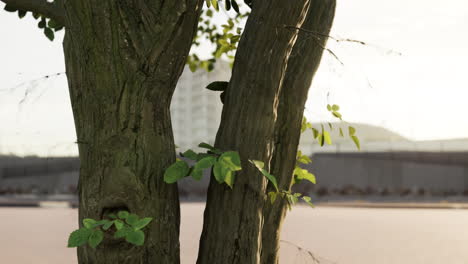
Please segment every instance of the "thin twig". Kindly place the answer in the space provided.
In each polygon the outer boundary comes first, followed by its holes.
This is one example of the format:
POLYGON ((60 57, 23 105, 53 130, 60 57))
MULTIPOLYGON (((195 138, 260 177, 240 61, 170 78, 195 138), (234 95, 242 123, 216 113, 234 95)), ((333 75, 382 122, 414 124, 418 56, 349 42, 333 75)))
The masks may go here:
POLYGON ((337 42, 345 42, 356 43, 365 46, 372 46, 381 49, 385 49, 387 53, 392 53, 402 57, 402 53, 391 49, 383 48, 379 46, 372 44, 359 40, 347 38, 340 38, 332 36, 315 31, 297 27, 288 25, 283 26, 288 29, 292 29, 297 30, 314 35, 316 38, 321 39, 317 37, 325 37, 333 40, 337 42))

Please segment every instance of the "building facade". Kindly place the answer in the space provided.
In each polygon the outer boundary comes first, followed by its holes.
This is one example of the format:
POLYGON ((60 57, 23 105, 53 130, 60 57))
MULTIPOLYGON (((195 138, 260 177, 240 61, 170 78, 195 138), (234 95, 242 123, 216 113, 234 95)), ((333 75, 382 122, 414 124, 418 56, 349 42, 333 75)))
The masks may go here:
POLYGON ((215 70, 208 72, 202 69, 192 72, 186 67, 178 82, 171 104, 171 112, 172 126, 176 145, 179 147, 178 151, 184 151, 188 149, 197 149, 198 144, 201 142, 213 143, 219 126, 222 109, 222 104, 220 100, 220 92, 211 91, 204 88, 210 83, 216 81, 229 81, 231 73, 230 65, 226 62, 218 61, 215 70))

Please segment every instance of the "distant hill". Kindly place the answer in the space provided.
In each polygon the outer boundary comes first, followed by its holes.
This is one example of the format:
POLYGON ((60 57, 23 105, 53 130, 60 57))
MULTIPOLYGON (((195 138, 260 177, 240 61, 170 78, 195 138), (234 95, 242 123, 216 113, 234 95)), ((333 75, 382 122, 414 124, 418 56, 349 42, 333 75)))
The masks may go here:
MULTIPOLYGON (((356 134, 361 142, 365 143, 370 142, 406 142, 410 140, 395 132, 385 128, 377 126, 366 124, 358 123, 354 123, 332 122, 331 124, 334 129, 330 129, 329 123, 321 123, 313 124, 313 127, 321 131, 323 124, 324 129, 330 132, 333 142, 349 142, 348 131, 348 127, 351 126, 356 129, 356 134), (344 134, 344 137, 340 137, 339 130, 341 128, 344 134)), ((302 134, 301 139, 301 143, 304 144, 312 143, 314 141, 312 133, 310 130, 308 130, 302 134)))

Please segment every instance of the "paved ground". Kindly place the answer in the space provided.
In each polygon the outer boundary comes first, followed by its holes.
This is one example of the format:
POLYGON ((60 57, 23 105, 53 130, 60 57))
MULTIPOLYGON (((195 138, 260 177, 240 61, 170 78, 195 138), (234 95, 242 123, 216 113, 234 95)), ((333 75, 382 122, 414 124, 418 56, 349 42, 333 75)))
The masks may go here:
MULTIPOLYGON (((324 264, 336 263, 365 264, 455 264, 468 263, 468 210, 446 209, 395 209, 320 207, 315 209, 299 206, 294 209, 288 217, 283 230, 282 258, 281 263, 288 264, 314 263, 305 251, 298 250, 291 242, 312 251, 324 264)), ((65 247, 68 234, 76 227, 77 209, 53 208, 0 208, 0 264, 72 264, 76 262, 75 251, 65 247)), ((184 203, 182 207, 181 246, 183 264, 195 263, 197 244, 202 222, 203 203, 184 203)))

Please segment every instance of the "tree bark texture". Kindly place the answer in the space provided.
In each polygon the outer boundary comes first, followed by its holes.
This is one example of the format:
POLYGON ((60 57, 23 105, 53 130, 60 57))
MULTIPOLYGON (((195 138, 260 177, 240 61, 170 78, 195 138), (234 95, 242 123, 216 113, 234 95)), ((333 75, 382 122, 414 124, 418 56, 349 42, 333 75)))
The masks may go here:
POLYGON ((266 181, 256 168, 249 163, 248 159, 262 160, 269 169, 275 149, 275 128, 278 117, 278 107, 289 58, 298 34, 296 30, 286 29, 286 24, 301 28, 309 8, 309 0, 255 0, 243 34, 239 44, 231 79, 227 89, 220 127, 216 139, 215 146, 223 150, 238 150, 241 157, 243 169, 237 173, 233 189, 219 184, 212 179, 209 186, 206 209, 204 215, 204 223, 197 263, 202 264, 230 263, 255 264, 260 262, 261 249, 262 245, 263 209, 266 199, 266 181))
MULTIPOLYGON (((290 190, 301 131, 301 126, 306 100, 311 83, 320 63, 325 45, 334 19, 336 0, 312 0, 308 13, 301 28, 310 32, 300 31, 288 62, 278 109, 278 116, 275 126, 275 145, 270 172, 277 178, 280 189, 290 190)), ((276 264, 279 260, 280 236, 281 228, 287 209, 285 200, 279 198, 273 205, 268 200, 264 206, 264 225, 262 236, 261 264, 276 264)), ((274 191, 273 186, 268 186, 269 191, 274 191)))
POLYGON ((99 219, 108 213, 124 209, 143 217, 153 217, 151 224, 145 229, 146 239, 143 246, 135 247, 121 239, 115 239, 107 233, 104 240, 95 250, 86 245, 78 249, 78 263, 114 264, 157 263, 179 264, 179 227, 180 217, 177 184, 167 185, 163 180, 164 170, 175 161, 175 148, 172 132, 169 107, 172 95, 185 63, 196 28, 202 0, 171 1, 83 0, 79 1, 67 1, 64 6, 66 17, 66 30, 64 42, 66 68, 79 148, 81 165, 79 184, 79 219, 88 218, 99 219))

